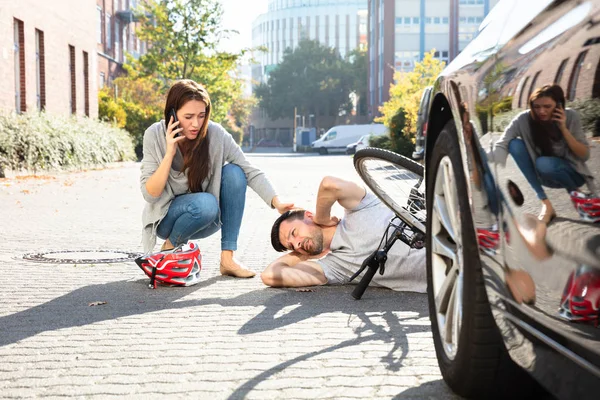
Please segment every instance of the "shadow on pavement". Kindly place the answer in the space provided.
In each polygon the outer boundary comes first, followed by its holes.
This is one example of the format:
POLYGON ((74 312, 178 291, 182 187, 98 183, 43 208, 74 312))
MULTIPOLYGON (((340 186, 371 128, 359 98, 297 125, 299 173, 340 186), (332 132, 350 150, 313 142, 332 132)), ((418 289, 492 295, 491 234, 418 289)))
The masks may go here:
POLYGON ((361 301, 353 300, 350 294, 352 287, 317 287, 311 292, 301 292, 291 289, 277 289, 267 288, 253 291, 231 298, 215 297, 185 300, 180 299, 229 277, 215 276, 192 287, 176 288, 161 287, 157 290, 148 290, 147 279, 120 281, 83 287, 46 303, 0 318, 0 347, 8 345, 44 332, 79 326, 162 310, 170 310, 218 304, 224 307, 261 307, 261 312, 243 324, 237 333, 245 335, 274 330, 326 313, 348 313, 348 323, 353 322, 355 337, 318 351, 310 352, 284 362, 257 375, 242 385, 231 394, 230 398, 242 398, 260 383, 286 368, 310 358, 348 347, 375 341, 391 344, 390 351, 380 359, 387 370, 399 371, 409 351, 408 333, 430 332, 429 323, 414 323, 417 319, 427 317, 427 302, 425 294, 393 292, 385 289, 370 288, 361 301), (106 301, 106 305, 90 307, 89 302, 106 301), (398 316, 403 312, 411 312, 406 316, 398 316))
MULTIPOLYGON (((261 304, 266 308, 241 328, 239 334, 249 334, 270 330, 289 325, 322 313, 341 312, 349 314, 349 318, 358 318, 362 323, 354 330, 356 337, 317 351, 307 353, 284 362, 255 376, 230 394, 229 399, 243 398, 261 382, 267 380, 279 372, 300 362, 347 347, 356 346, 367 342, 378 341, 392 344, 390 351, 381 360, 388 370, 399 371, 409 351, 407 334, 411 333, 430 332, 430 324, 424 325, 412 324, 402 325, 402 321, 412 321, 427 316, 426 295, 414 293, 401 293, 383 289, 370 288, 361 301, 351 299, 349 287, 320 287, 314 289, 315 293, 302 293, 287 289, 283 290, 267 289, 262 292, 280 292, 261 304), (288 305, 298 305, 294 309, 279 317, 275 316, 288 305), (395 312, 416 312, 416 315, 399 319, 395 312), (383 323, 374 322, 371 317, 375 318, 383 323)), ((237 302, 247 295, 244 295, 229 301, 237 302)), ((228 301, 219 304, 228 305, 228 301)))
POLYGON ((34 336, 42 332, 87 325, 102 321, 116 319, 122 317, 167 309, 176 309, 195 305, 199 301, 176 301, 181 298, 225 278, 220 276, 208 279, 192 287, 162 288, 155 290, 148 289, 148 279, 133 281, 122 281, 86 286, 43 304, 0 318, 0 347, 34 336), (89 303, 103 301, 105 305, 90 307, 89 303))
POLYGON ((427 382, 419 386, 408 389, 393 397, 394 400, 411 400, 413 399, 418 400, 427 399, 446 400, 444 399, 458 400, 464 398, 452 393, 450 389, 442 379, 439 380, 427 382))

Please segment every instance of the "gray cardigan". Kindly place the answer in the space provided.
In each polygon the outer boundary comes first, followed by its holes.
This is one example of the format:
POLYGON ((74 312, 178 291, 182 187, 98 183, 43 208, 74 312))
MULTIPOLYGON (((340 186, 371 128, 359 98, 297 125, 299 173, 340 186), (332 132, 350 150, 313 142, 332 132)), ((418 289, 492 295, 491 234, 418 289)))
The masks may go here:
MULTIPOLYGON (((540 156, 534 144, 529 122, 529 110, 525 110, 514 118, 506 129, 503 134, 494 145, 494 162, 505 165, 508 154, 508 146, 511 140, 517 138, 521 138, 524 142, 530 157, 534 162, 540 156)), ((565 158, 574 169, 583 176, 590 191, 594 193, 598 193, 593 176, 585 162, 589 159, 590 151, 586 158, 581 158, 575 155, 568 147, 565 142, 567 149, 565 158)), ((582 129, 581 121, 578 113, 573 109, 565 109, 567 127, 576 140, 584 144, 589 146, 588 141, 582 129)))
MULTIPOLYGON (((166 128, 164 120, 161 121, 153 124, 145 131, 143 141, 143 158, 141 164, 140 188, 146 203, 142 215, 143 231, 142 240, 144 251, 151 252, 156 243, 156 230, 159 223, 166 215, 172 200, 178 195, 189 193, 187 174, 179 172, 183 164, 183 155, 178 148, 163 192, 159 197, 154 197, 147 192, 146 182, 158 168, 166 152, 166 128)), ((276 192, 269 180, 262 171, 250 164, 239 146, 228 132, 219 124, 209 121, 208 129, 209 147, 209 154, 211 165, 208 177, 202 183, 203 192, 211 193, 219 203, 222 167, 227 163, 232 163, 241 167, 247 178, 248 184, 265 202, 271 208, 271 202, 276 192)))

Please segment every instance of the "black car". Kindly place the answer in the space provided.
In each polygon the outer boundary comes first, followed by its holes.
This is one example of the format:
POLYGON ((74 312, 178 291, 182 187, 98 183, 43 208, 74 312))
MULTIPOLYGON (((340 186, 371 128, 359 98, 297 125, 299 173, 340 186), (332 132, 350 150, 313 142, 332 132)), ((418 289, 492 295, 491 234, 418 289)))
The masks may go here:
POLYGON ((600 118, 600 1, 527 1, 503 0, 486 16, 475 39, 446 67, 433 86, 425 143, 428 294, 433 337, 440 369, 445 381, 459 395, 474 398, 537 398, 545 392, 562 399, 600 399, 600 182, 600 146, 596 139, 600 118))
POLYGON ((415 149, 411 157, 416 160, 421 160, 424 158, 425 148, 425 139, 427 132, 428 119, 430 103, 431 94, 433 87, 428 85, 424 90, 421 97, 417 117, 417 127, 415 149))

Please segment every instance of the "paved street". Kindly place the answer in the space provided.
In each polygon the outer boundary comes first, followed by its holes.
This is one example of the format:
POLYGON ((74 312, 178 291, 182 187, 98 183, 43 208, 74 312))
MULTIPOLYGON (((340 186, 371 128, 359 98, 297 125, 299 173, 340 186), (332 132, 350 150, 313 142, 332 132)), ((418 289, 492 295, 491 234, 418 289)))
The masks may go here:
MULTIPOLYGON (((126 396, 130 398, 291 399, 359 398, 364 399, 455 399, 441 378, 434 351, 425 295, 370 288, 361 301, 352 300, 350 287, 319 287, 310 292, 264 287, 258 276, 246 281, 218 275, 219 234, 199 242, 203 255, 203 283, 189 288, 147 288, 148 280, 133 262, 109 264, 49 264, 23 260, 23 254, 56 250, 99 250, 140 251, 142 198, 138 187, 139 164, 131 163, 105 169, 24 179, 0 179, 0 275, 0 398, 62 397, 105 398, 126 396)), ((318 184, 324 173, 357 180, 350 156, 328 156, 254 153, 247 156, 267 173, 284 198, 294 201, 298 206, 313 207, 318 184)), ((278 254, 270 247, 269 232, 277 213, 266 206, 255 193, 249 190, 237 258, 259 273, 278 254)))

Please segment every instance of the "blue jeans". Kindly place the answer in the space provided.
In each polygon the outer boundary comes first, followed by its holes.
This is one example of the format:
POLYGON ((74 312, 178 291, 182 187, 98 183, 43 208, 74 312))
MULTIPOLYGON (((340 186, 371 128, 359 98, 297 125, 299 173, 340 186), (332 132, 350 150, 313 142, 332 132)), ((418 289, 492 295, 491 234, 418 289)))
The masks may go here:
POLYGON ((220 196, 220 210, 216 198, 211 194, 202 192, 179 195, 171 202, 166 216, 160 223, 157 230, 157 236, 163 239, 168 238, 174 246, 178 246, 192 239, 206 238, 219 230, 219 213, 221 218, 222 227, 221 250, 237 250, 237 242, 244 210, 247 184, 247 179, 242 169, 234 164, 227 164, 222 169, 220 196))
POLYGON ((567 161, 562 158, 557 157, 541 156, 535 160, 535 166, 522 139, 512 139, 509 144, 509 152, 512 156, 540 200, 546 200, 547 196, 541 185, 552 188, 563 188, 570 192, 577 189, 585 183, 585 178, 574 169, 567 161))

